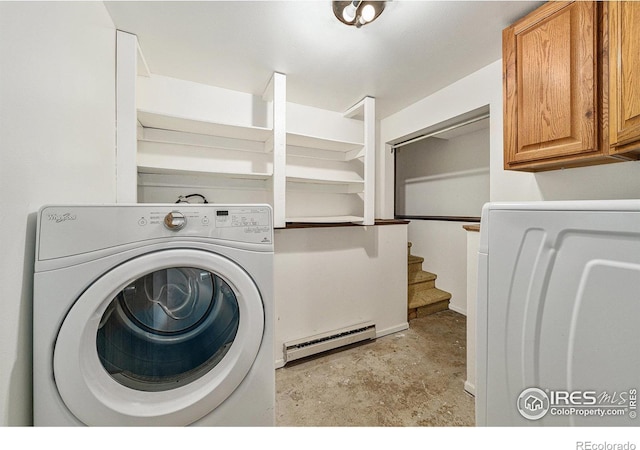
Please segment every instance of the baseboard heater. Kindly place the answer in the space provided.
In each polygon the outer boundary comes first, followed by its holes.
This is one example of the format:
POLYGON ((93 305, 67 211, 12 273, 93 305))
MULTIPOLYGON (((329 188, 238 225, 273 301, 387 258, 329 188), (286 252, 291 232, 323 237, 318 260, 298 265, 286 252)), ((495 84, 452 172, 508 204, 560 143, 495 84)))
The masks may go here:
POLYGON ((376 338, 376 330, 374 322, 365 322, 340 329, 297 340, 284 343, 284 361, 285 363, 319 353, 362 341, 376 338))

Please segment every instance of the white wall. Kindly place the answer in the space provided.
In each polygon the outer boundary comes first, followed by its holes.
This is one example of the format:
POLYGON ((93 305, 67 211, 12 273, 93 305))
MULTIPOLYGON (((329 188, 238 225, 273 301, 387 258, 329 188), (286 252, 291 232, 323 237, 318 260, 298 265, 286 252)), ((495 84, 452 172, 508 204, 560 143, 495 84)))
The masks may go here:
POLYGON ((444 216, 480 216, 482 207, 489 199, 489 128, 467 133, 450 139, 429 138, 396 149, 396 213, 403 215, 444 216))
POLYGON ((136 107, 142 110, 216 123, 232 124, 243 126, 270 127, 271 118, 267 102, 257 96, 241 92, 154 74, 150 76, 138 76, 136 84, 136 107), (212 105, 222 105, 213 109, 212 105))
MULTIPOLYGON (((632 161, 579 168, 542 172, 534 175, 542 200, 584 200, 595 199, 599 200, 614 199, 640 199, 640 161, 632 161)), ((508 190, 508 186, 501 186, 501 192, 508 190)))
POLYGON ((0 174, 2 245, 3 256, 0 260, 2 322, 0 332, 0 425, 27 425, 32 423, 31 356, 32 289, 36 217, 36 211, 45 203, 108 202, 115 200, 115 30, 102 2, 57 3, 0 2, 0 174))
POLYGON ((275 231, 274 294, 276 301, 275 352, 277 366, 283 366, 283 343, 339 329, 367 321, 374 321, 378 337, 407 328, 407 226, 403 224, 360 227, 356 226, 319 228, 281 229, 275 231))

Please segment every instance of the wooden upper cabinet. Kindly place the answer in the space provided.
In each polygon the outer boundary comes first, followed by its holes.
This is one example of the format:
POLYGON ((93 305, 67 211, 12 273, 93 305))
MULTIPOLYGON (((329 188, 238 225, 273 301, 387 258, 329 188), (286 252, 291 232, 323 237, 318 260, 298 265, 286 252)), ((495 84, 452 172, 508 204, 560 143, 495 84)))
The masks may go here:
POLYGON ((609 110, 609 140, 612 154, 622 153, 630 151, 640 151, 640 2, 612 2, 608 5, 609 9, 609 79, 610 87, 609 110))
POLYGON ((597 103, 596 97, 597 81, 595 62, 597 39, 596 7, 592 2, 554 2, 546 4, 503 32, 504 95, 505 107, 505 168, 525 168, 531 170, 557 160, 596 151, 596 120, 597 103))
POLYGON ((629 141, 637 140, 640 133, 640 87, 638 30, 633 28, 640 20, 639 8, 626 3, 618 4, 603 2, 548 2, 503 31, 504 169, 535 171, 611 162, 618 158, 633 159, 635 155, 627 156, 629 141), (609 42, 607 31, 615 25, 617 36, 609 42), (607 59, 607 55, 628 61, 621 65, 607 59), (613 92, 617 93, 615 105, 607 103, 613 92), (616 121, 616 145, 612 146, 614 121, 616 121), (620 73, 616 73, 617 83, 608 81, 621 66, 620 73), (612 46, 619 46, 623 51, 614 51, 612 46))

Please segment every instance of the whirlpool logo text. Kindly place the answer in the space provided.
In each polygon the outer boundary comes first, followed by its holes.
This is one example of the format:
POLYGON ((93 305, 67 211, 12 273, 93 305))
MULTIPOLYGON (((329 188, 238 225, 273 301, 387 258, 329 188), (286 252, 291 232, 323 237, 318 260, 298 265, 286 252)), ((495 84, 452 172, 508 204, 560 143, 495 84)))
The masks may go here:
POLYGON ((57 223, 62 223, 68 221, 74 221, 77 219, 77 215, 69 213, 51 213, 47 215, 47 217, 49 221, 53 221, 57 223))

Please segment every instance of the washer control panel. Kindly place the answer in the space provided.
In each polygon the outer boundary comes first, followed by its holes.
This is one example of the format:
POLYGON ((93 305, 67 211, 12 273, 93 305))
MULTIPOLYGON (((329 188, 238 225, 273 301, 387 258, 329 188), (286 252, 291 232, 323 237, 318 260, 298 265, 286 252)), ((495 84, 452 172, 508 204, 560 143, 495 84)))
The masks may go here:
POLYGON ((136 217, 138 227, 156 226, 162 224, 167 230, 178 231, 187 228, 192 231, 199 228, 204 229, 214 228, 219 229, 236 229, 241 228, 246 233, 256 233, 269 231, 271 227, 271 218, 270 211, 263 208, 249 207, 221 208, 198 208, 182 208, 168 211, 158 210, 150 210, 136 217))
POLYGON ((267 250, 273 247, 273 227, 271 206, 262 204, 222 205, 207 204, 140 204, 136 205, 64 206, 44 206, 39 213, 39 234, 42 239, 39 251, 39 259, 48 259, 138 242, 171 237, 182 237, 209 238, 226 241, 250 244, 259 244, 267 250), (77 237, 86 235, 90 237, 84 238, 77 237))
POLYGON ((272 234, 272 222, 270 208, 258 205, 226 206, 207 205, 182 205, 170 210, 158 208, 149 208, 135 218, 139 227, 154 229, 161 225, 166 229, 181 235, 191 235, 198 234, 251 242, 257 242, 252 238, 246 236, 265 233, 272 234))

